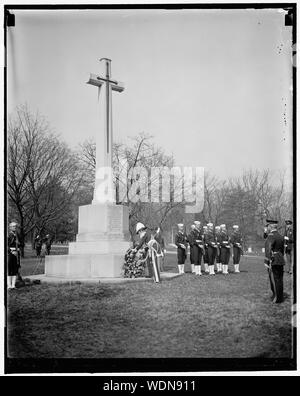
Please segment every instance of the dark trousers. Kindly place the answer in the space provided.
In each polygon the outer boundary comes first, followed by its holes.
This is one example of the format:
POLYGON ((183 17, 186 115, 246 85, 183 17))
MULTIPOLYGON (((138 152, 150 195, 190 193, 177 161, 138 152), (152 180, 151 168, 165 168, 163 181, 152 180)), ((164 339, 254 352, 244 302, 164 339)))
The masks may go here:
POLYGON ((10 276, 15 276, 18 274, 18 270, 19 266, 18 265, 18 261, 17 256, 11 253, 9 253, 7 259, 7 275, 10 276))
POLYGON ((205 248, 204 250, 205 252, 203 258, 204 263, 207 264, 209 263, 208 248, 205 248))
POLYGON ((178 264, 184 264, 186 259, 186 253, 185 249, 183 249, 179 247, 178 246, 177 251, 178 264))
POLYGON ((221 247, 220 252, 221 250, 220 255, 220 262, 225 265, 227 265, 229 263, 230 255, 230 250, 229 248, 221 247))
POLYGON ((274 299, 273 298, 273 302, 277 303, 281 303, 283 300, 283 266, 281 265, 272 265, 270 269, 268 270, 269 274, 270 284, 274 299))
POLYGON ((236 247, 233 247, 233 264, 239 264, 241 256, 241 252, 240 248, 236 247))
POLYGON ((220 263, 220 249, 219 246, 216 250, 216 263, 220 263))
POLYGON ((192 251, 193 259, 195 265, 201 265, 202 257, 202 252, 201 248, 197 245, 193 245, 192 251))
POLYGON ((190 248, 190 263, 193 264, 194 264, 193 253, 193 249, 191 245, 190 248))
POLYGON ((216 255, 216 249, 210 246, 209 245, 207 249, 208 263, 210 265, 214 265, 214 263, 216 255))
POLYGON ((292 250, 286 250, 286 258, 287 268, 287 272, 292 273, 293 271, 293 257, 292 250))

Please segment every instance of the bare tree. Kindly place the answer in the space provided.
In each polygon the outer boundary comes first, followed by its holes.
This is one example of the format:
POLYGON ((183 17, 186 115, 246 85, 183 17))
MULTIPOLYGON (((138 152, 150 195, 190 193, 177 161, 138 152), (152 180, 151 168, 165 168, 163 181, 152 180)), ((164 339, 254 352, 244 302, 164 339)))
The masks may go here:
POLYGON ((30 233, 41 232, 58 219, 69 207, 72 199, 81 181, 80 175, 75 156, 68 147, 52 134, 48 123, 38 114, 32 115, 26 106, 17 107, 15 116, 10 118, 8 124, 8 179, 7 177, 9 201, 16 208, 21 229, 24 236, 30 233))

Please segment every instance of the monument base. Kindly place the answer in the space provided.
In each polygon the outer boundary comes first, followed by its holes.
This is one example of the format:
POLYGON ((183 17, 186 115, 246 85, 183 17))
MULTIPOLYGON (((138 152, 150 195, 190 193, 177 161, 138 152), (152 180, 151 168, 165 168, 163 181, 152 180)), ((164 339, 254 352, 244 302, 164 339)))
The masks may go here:
POLYGON ((79 221, 78 228, 79 232, 76 238, 76 242, 69 243, 69 255, 45 256, 45 275, 48 277, 60 277, 64 279, 83 279, 104 278, 123 277, 123 271, 124 257, 127 250, 130 246, 128 239, 128 207, 114 204, 93 204, 79 207, 79 221))
POLYGON ((87 254, 73 255, 67 255, 47 256, 45 263, 45 275, 48 277, 60 277, 66 279, 79 279, 100 278, 122 277, 123 275, 124 254, 87 254))

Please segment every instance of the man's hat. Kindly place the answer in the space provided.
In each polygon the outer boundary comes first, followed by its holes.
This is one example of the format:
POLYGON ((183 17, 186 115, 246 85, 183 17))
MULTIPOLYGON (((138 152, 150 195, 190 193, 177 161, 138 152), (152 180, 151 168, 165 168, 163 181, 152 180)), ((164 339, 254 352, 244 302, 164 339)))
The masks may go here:
POLYGON ((18 224, 18 223, 13 221, 13 222, 10 223, 9 226, 17 226, 18 224))
POLYGON ((272 224, 278 224, 278 221, 277 220, 273 220, 269 219, 270 220, 266 220, 267 225, 272 224))
POLYGON ((239 228, 239 226, 237 225, 233 225, 233 228, 239 228))
POLYGON ((207 226, 209 227, 213 227, 213 223, 208 223, 207 226))
POLYGON ((194 222, 195 225, 200 225, 201 223, 201 222, 197 220, 195 221, 194 222))
POLYGON ((291 225, 292 223, 292 221, 290 220, 285 220, 286 225, 291 225))
POLYGON ((179 227, 183 227, 185 225, 182 223, 178 223, 177 226, 179 227))

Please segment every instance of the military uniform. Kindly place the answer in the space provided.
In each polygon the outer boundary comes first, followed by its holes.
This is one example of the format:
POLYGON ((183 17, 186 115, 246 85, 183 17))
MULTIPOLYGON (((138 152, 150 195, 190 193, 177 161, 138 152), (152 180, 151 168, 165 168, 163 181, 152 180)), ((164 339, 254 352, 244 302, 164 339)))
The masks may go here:
POLYGON ((39 258, 41 254, 42 244, 43 242, 40 236, 37 236, 35 239, 34 244, 34 248, 36 251, 37 258, 38 256, 39 258))
POLYGON ((230 243, 232 244, 233 248, 233 257, 234 271, 236 272, 240 272, 239 269, 239 265, 242 252, 242 241, 243 243, 242 237, 240 231, 236 230, 232 233, 232 234, 230 238, 230 243))
POLYGON ((186 258, 186 252, 188 244, 187 237, 186 233, 182 232, 183 231, 178 231, 175 236, 175 244, 177 247, 177 253, 178 265, 179 273, 184 273, 184 265, 186 258))
MULTIPOLYGON (((286 229, 284 237, 285 241, 285 252, 287 263, 287 270, 291 275, 293 272, 293 241, 294 243, 293 231, 291 227, 286 228, 286 229)), ((286 221, 287 225, 289 225, 293 223, 290 221, 286 221)))
POLYGON ((224 274, 228 274, 228 265, 230 258, 230 247, 229 238, 228 234, 226 230, 221 230, 219 238, 220 240, 220 261, 222 265, 222 269, 224 274))
POLYGON ((191 268, 191 272, 194 273, 195 271, 195 266, 193 256, 193 247, 192 249, 193 243, 193 236, 192 234, 193 230, 191 230, 187 237, 188 242, 190 249, 190 258, 191 268))
POLYGON ((50 255, 51 246, 52 242, 50 236, 47 236, 44 240, 46 251, 47 255, 50 255))
POLYGON ((221 256, 220 253, 220 244, 221 240, 220 235, 220 231, 216 231, 215 235, 216 245, 217 245, 216 252, 216 260, 217 270, 218 272, 222 272, 221 256))
POLYGON ((14 232, 10 231, 8 235, 8 256, 7 260, 8 264, 7 273, 8 276, 17 276, 18 271, 19 267, 18 260, 18 249, 17 234, 14 232))
POLYGON ((196 228, 191 232, 190 237, 190 241, 192 248, 192 254, 195 267, 195 271, 196 275, 201 275, 201 264, 203 253, 204 247, 202 235, 201 230, 197 228, 196 228))
POLYGON ((204 237, 204 242, 206 247, 208 264, 209 268, 209 272, 210 276, 215 274, 214 269, 214 263, 217 251, 217 245, 215 240, 215 236, 213 230, 209 229, 205 232, 204 237))
POLYGON ((273 302, 277 303, 281 303, 283 300, 283 269, 285 264, 284 257, 284 238, 279 234, 277 230, 272 230, 269 234, 265 242, 265 263, 268 267, 269 276, 271 289, 273 293, 273 302))
MULTIPOLYGON (((205 273, 209 273, 209 263, 208 250, 206 245, 205 243, 203 244, 204 248, 203 261, 204 265, 204 269, 205 273)), ((203 232, 202 236, 204 242, 205 238, 205 237, 208 231, 206 226, 204 227, 203 228, 203 232)))

